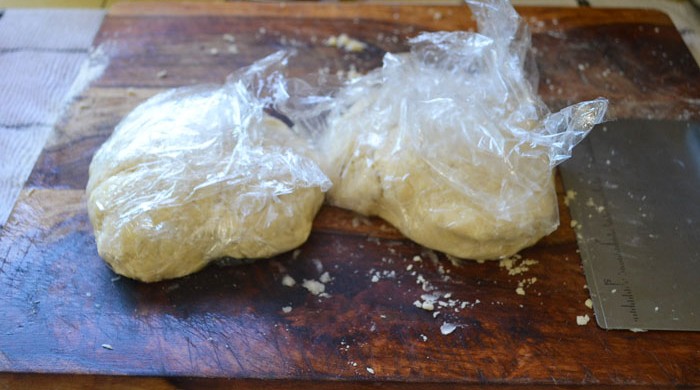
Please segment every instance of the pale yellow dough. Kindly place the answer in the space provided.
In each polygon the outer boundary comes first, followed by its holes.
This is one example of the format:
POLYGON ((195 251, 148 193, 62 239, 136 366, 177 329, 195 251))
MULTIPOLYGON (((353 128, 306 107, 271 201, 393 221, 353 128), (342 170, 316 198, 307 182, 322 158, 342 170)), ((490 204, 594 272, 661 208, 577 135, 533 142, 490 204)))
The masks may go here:
POLYGON ((265 258, 290 250, 302 244, 308 237, 314 216, 322 204, 324 195, 320 185, 325 177, 314 161, 311 149, 282 122, 267 116, 250 121, 245 141, 232 118, 238 118, 243 103, 218 88, 177 91, 157 97, 138 108, 117 127, 114 134, 96 154, 90 168, 90 179, 87 187, 89 216, 94 228, 98 252, 116 273, 147 282, 184 276, 202 268, 212 260, 224 257, 241 258, 265 258))
MULTIPOLYGON (((320 141, 320 149, 324 151, 324 169, 334 184, 327 195, 328 203, 367 215, 379 216, 396 226, 405 236, 422 245, 460 258, 475 259, 495 259, 511 255, 533 244, 558 226, 558 212, 552 172, 545 153, 532 153, 540 157, 524 157, 517 153, 505 158, 479 144, 477 134, 463 135, 465 130, 454 124, 438 120, 410 124, 421 129, 419 133, 405 134, 409 131, 387 108, 393 92, 381 88, 362 97, 346 112, 331 119, 329 129, 320 141), (377 115, 377 107, 387 111, 377 115)), ((501 134, 508 149, 508 132, 504 130, 501 134)), ((460 118, 468 123, 469 118, 460 118)))
POLYGON ((526 70, 530 41, 526 30, 516 29, 518 15, 507 1, 469 2, 482 33, 454 32, 421 33, 409 40, 410 52, 396 54, 386 53, 382 66, 346 84, 334 97, 334 105, 325 107, 324 128, 317 143, 323 155, 322 166, 334 184, 326 197, 331 204, 364 214, 380 216, 398 228, 404 235, 422 245, 461 258, 484 260, 508 257, 533 244, 557 228, 559 221, 553 174, 554 167, 571 156, 571 150, 596 124, 602 122, 608 102, 602 98, 569 106, 552 114, 533 89, 526 70))

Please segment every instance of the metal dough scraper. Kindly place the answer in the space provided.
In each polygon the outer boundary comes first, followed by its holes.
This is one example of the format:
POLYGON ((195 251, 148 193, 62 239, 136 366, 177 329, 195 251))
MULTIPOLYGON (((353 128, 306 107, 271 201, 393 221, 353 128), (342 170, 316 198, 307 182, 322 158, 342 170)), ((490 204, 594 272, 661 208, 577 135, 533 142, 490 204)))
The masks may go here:
POLYGON ((576 147, 572 158, 560 167, 572 217, 577 233, 577 239, 598 325, 606 329, 659 330, 700 330, 700 123, 640 120, 620 120, 599 125, 576 147))

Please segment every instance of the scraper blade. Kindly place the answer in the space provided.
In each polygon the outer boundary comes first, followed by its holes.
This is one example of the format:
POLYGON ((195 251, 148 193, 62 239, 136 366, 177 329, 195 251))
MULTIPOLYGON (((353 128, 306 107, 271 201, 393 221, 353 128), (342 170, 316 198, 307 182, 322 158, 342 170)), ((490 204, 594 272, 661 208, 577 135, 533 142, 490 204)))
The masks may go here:
POLYGON ((576 221, 577 239, 598 325, 607 329, 658 330, 700 330, 700 123, 668 121, 621 120, 598 125, 574 151, 574 157, 560 166, 564 185, 570 195, 576 194, 569 202, 572 219, 576 221))

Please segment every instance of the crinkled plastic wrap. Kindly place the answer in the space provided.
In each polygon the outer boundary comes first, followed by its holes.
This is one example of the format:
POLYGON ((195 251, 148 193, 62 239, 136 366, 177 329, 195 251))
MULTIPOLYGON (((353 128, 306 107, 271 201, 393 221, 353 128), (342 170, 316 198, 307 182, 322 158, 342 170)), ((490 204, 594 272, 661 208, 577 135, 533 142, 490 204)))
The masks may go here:
POLYGON ((180 88, 161 93, 136 108, 116 128, 113 134, 97 152, 90 166, 90 176, 87 188, 89 216, 93 225, 99 254, 119 274, 144 281, 154 281, 186 275, 202 268, 211 260, 224 257, 241 258, 263 258, 290 250, 302 244, 308 237, 313 219, 323 201, 324 193, 331 185, 317 163, 317 159, 307 141, 292 132, 287 125, 264 113, 265 106, 279 104, 287 98, 284 79, 276 68, 285 65, 285 53, 277 53, 231 76, 226 84, 180 88))
MULTIPOLYGON (((459 32, 423 33, 410 40, 410 53, 386 54, 382 67, 349 84, 324 108, 328 110, 317 142, 323 157, 322 166, 334 184, 326 196, 331 204, 369 215, 380 216, 394 225, 408 237, 423 245, 461 258, 490 259, 512 255, 555 230, 559 221, 552 169, 571 155, 572 148, 604 117, 608 101, 600 99, 577 104, 552 114, 534 91, 524 67, 529 64, 530 34, 508 1, 468 2, 479 24, 479 33, 459 32)), ((308 121, 312 128, 319 122, 308 121)), ((297 112, 304 124, 303 113, 297 112)))

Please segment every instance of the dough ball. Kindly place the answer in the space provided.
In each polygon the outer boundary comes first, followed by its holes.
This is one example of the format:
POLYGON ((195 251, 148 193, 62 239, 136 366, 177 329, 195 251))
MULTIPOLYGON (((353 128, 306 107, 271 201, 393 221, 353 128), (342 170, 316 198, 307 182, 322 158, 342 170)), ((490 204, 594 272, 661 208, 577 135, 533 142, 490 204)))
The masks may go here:
POLYGON ((89 217, 93 225, 99 254, 118 274, 148 282, 183 276, 199 270, 212 260, 225 257, 240 258, 265 258, 290 250, 304 243, 310 232, 313 219, 321 205, 329 182, 318 166, 308 144, 281 122, 262 113, 262 109, 245 95, 225 87, 199 87, 174 90, 158 95, 140 106, 124 119, 96 154, 90 166, 90 176, 87 188, 89 217))
POLYGON ((420 244, 461 258, 494 259, 514 254, 553 231, 558 226, 558 211, 552 171, 546 150, 522 141, 518 131, 527 131, 538 123, 530 118, 513 117, 513 101, 493 102, 493 96, 473 96, 454 82, 453 75, 441 69, 403 66, 389 69, 385 68, 369 75, 342 92, 338 100, 352 103, 331 112, 328 129, 318 143, 324 156, 322 165, 334 184, 327 195, 328 203, 367 215, 381 217, 395 226, 407 237, 420 244))
POLYGON ((410 52, 384 55, 383 67, 347 84, 334 98, 332 107, 324 107, 326 113, 322 135, 318 143, 323 155, 323 166, 334 185, 327 195, 329 203, 368 215, 380 216, 397 227, 404 235, 420 244, 461 258, 494 259, 512 255, 555 230, 559 223, 552 168, 571 156, 572 149, 598 123, 602 122, 607 108, 607 100, 601 98, 569 106, 552 114, 531 86, 532 74, 526 71, 530 57, 530 37, 526 29, 520 29, 518 15, 508 2, 470 4, 482 33, 456 32, 422 33, 409 40, 410 52))

